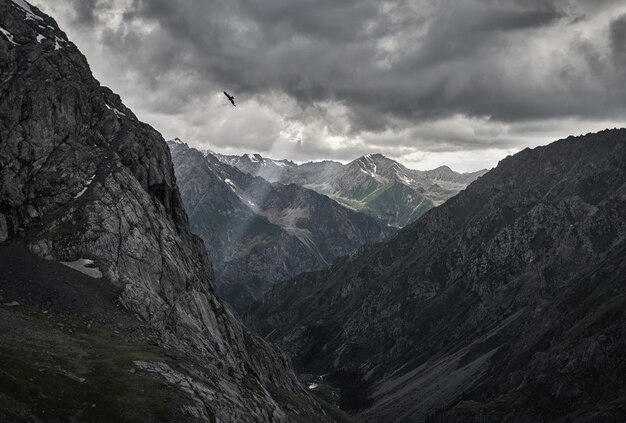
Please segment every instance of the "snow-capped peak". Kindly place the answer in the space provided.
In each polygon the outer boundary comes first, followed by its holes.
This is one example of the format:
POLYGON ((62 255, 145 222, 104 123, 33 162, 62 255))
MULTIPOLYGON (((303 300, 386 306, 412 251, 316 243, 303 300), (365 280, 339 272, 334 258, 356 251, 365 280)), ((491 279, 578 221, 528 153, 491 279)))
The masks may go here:
POLYGON ((367 154, 360 157, 355 160, 355 162, 358 162, 368 164, 379 164, 385 161, 393 161, 382 154, 380 153, 375 153, 371 154, 367 154))
POLYGON ((385 156, 379 153, 374 154, 367 154, 359 158, 354 161, 359 167, 362 172, 372 177, 377 178, 378 176, 378 164, 380 164, 380 159, 385 159, 385 156))

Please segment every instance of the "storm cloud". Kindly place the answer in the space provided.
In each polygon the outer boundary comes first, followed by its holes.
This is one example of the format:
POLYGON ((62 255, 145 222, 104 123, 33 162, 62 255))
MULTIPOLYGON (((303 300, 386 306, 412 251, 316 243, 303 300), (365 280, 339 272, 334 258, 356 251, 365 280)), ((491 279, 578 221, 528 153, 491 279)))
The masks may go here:
POLYGON ((626 6, 622 1, 560 0, 414 0, 410 1, 328 0, 61 0, 53 2, 33 2, 59 20, 88 58, 97 77, 120 94, 135 112, 169 137, 179 136, 197 147, 235 152, 252 151, 297 160, 331 159, 348 160, 365 153, 380 152, 419 168, 446 163, 465 171, 494 164, 501 157, 525 147, 546 143, 560 137, 620 125, 626 114, 626 6), (235 94, 239 108, 229 108, 221 90, 235 94))

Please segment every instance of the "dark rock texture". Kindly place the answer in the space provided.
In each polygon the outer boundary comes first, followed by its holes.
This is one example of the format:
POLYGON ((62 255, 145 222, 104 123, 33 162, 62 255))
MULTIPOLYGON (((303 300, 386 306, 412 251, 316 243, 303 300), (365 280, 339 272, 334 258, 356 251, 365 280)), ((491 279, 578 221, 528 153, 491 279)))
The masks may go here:
POLYGON ((361 157, 345 165, 334 161, 312 162, 299 165, 289 161, 268 159, 257 154, 253 155, 246 154, 242 156, 217 155, 219 159, 238 168, 243 171, 269 180, 288 184, 293 183, 329 196, 345 206, 375 217, 392 226, 402 227, 415 220, 432 208, 441 204, 453 196, 486 172, 486 170, 476 172, 460 174, 445 166, 429 171, 421 171, 409 169, 399 163, 380 154, 372 154, 361 157))
POLYGON ((320 374, 343 368, 358 370, 373 387, 373 404, 360 413, 363 421, 572 422, 624 421, 626 414, 626 161, 626 130, 621 129, 565 139, 508 157, 466 189, 403 230, 391 240, 350 257, 321 272, 311 273, 275 287, 267 301, 251 316, 259 331, 284 347, 301 369, 320 374))
POLYGON ((225 421, 290 421, 294 413, 314 421, 327 419, 323 412, 298 383, 284 355, 266 342, 251 335, 230 310, 215 294, 211 267, 201 240, 190 233, 187 218, 177 187, 168 147, 158 132, 139 121, 117 96, 94 80, 84 57, 50 18, 21 0, 0 0, 0 165, 0 239, 11 247, 21 235, 31 251, 44 259, 65 262, 87 274, 100 275, 119 290, 118 302, 139 318, 147 328, 158 333, 160 346, 195 358, 201 365, 191 377, 160 362, 151 362, 143 365, 145 371, 159 374, 188 400, 181 412, 200 420, 225 421), (285 397, 291 397, 291 405, 285 409, 285 397))
POLYGON ((240 311, 260 298, 274 282, 288 279, 306 271, 316 270, 331 264, 336 257, 345 255, 365 245, 383 241, 396 231, 373 218, 346 208, 325 196, 295 185, 272 184, 259 177, 254 177, 220 161, 210 154, 206 155, 178 141, 169 141, 179 187, 189 215, 191 231, 203 239, 216 274, 216 284, 219 294, 240 311))

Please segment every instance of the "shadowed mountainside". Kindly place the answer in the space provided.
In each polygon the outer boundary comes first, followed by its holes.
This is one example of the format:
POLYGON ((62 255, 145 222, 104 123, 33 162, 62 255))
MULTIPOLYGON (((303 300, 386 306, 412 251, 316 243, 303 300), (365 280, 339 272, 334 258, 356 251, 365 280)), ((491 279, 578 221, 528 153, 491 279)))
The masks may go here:
POLYGON ((306 274, 274 288, 266 302, 257 308, 250 320, 258 330, 287 350, 301 371, 325 374, 340 369, 356 369, 372 387, 373 404, 360 412, 363 421, 494 421, 540 422, 555 421, 621 421, 625 415, 626 337, 626 130, 619 129, 565 139, 505 158, 492 170, 443 205, 432 210, 389 241, 349 257, 322 271, 306 274))

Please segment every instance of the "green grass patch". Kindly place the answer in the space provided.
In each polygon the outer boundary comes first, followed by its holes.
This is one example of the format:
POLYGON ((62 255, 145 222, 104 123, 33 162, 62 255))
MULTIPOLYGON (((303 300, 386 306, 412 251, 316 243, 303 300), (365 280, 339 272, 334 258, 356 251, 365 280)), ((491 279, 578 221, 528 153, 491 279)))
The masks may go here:
POLYGON ((45 315, 29 314, 12 311, 0 310, 0 328, 5 336, 0 348, 0 396, 11 399, 5 403, 0 401, 0 416, 9 416, 16 421, 31 421, 35 417, 45 420, 53 419, 98 422, 132 422, 137 421, 152 422, 171 421, 174 417, 168 390, 164 384, 148 374, 134 370, 134 360, 165 361, 158 348, 132 340, 105 327, 91 329, 67 319, 49 318, 45 315))

